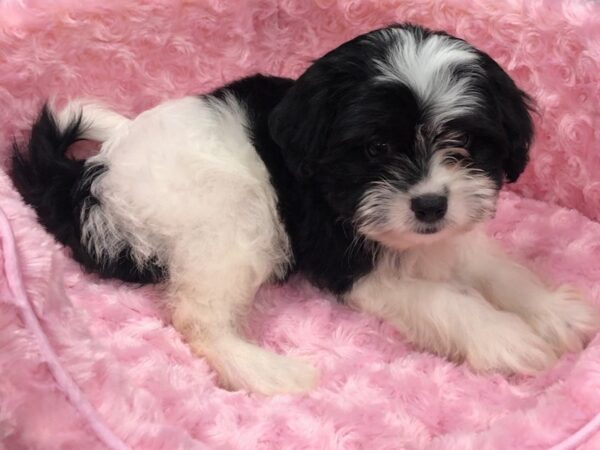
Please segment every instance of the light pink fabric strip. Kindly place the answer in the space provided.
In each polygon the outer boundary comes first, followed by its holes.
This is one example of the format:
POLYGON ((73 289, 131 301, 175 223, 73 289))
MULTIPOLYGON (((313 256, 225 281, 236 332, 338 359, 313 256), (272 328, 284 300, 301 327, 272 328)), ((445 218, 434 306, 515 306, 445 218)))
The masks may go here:
POLYGON ((594 434, 600 430, 600 412, 585 425, 572 435, 567 438, 560 443, 552 447, 550 450, 570 450, 575 449, 581 445, 586 441, 594 434))
POLYGON ((130 449, 105 423, 77 385, 62 365, 57 355, 51 345, 35 313, 26 293, 19 264, 15 240, 9 221, 4 211, 0 207, 0 232, 3 250, 5 274, 9 288, 12 294, 14 304, 20 309, 25 325, 38 341, 41 356, 48 366, 60 389, 85 420, 87 421, 99 440, 112 450, 126 450, 130 449))

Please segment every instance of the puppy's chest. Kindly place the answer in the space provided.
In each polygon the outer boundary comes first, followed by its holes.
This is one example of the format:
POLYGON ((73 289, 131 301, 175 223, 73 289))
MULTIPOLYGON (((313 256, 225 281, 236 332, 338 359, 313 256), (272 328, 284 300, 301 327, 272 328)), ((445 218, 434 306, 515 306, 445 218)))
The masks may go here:
POLYGON ((397 256, 397 269, 401 277, 423 279, 440 282, 453 282, 462 280, 461 266, 463 265, 460 255, 457 249, 450 245, 432 245, 419 248, 407 250, 397 256))

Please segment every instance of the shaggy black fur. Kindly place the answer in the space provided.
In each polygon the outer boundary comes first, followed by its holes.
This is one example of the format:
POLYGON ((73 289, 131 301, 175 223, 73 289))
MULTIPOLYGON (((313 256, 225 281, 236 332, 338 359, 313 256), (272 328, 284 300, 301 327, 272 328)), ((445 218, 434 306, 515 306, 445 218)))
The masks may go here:
POLYGON ((246 104, 250 119, 250 133, 257 151, 269 171, 272 183, 278 195, 278 207, 280 215, 291 241, 294 260, 291 273, 300 271, 316 284, 335 293, 341 293, 347 290, 358 277, 366 273, 372 268, 374 244, 362 245, 351 222, 346 221, 331 207, 323 196, 323 192, 310 182, 295 175, 288 166, 284 155, 287 149, 279 147, 272 139, 268 126, 268 117, 273 109, 293 85, 293 81, 289 79, 256 75, 229 84, 212 94, 219 98, 229 92, 246 104))

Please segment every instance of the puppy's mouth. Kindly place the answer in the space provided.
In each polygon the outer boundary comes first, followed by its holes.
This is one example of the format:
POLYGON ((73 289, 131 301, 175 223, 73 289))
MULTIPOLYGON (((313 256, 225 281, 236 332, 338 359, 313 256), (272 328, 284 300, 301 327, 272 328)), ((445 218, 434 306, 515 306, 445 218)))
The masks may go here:
POLYGON ((419 235, 433 235, 442 231, 449 227, 448 221, 443 218, 434 222, 426 223, 419 221, 414 221, 411 227, 413 233, 419 235))
POLYGON ((370 237, 378 241, 388 247, 398 250, 402 250, 413 247, 417 245, 427 244, 435 242, 453 233, 453 228, 443 220, 438 223, 432 224, 416 224, 407 228, 376 233, 371 233, 370 237))
POLYGON ((444 228, 441 226, 428 226, 426 227, 420 227, 416 229, 415 228, 415 233, 425 235, 430 235, 435 234, 442 230, 444 228))

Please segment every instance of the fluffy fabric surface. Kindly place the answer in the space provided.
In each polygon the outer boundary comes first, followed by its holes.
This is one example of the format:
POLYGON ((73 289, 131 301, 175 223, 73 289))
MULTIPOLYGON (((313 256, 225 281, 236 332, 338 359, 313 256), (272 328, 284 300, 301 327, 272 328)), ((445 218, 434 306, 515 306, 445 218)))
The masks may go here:
MULTIPOLYGON (((555 368, 536 378, 484 376, 413 349, 390 326, 345 308, 299 279, 281 287, 266 287, 260 292, 249 325, 250 335, 262 345, 282 353, 304 355, 323 371, 320 387, 307 396, 265 397, 221 390, 205 361, 195 358, 161 314, 161 291, 100 280, 84 273, 38 225, 31 210, 22 203, 4 172, 0 174, 0 206, 8 215, 14 232, 29 299, 59 360, 108 429, 133 449, 241 448, 544 449, 560 442, 590 421, 600 409, 600 339, 596 338, 582 354, 565 356, 555 368)), ((0 144, 3 168, 12 137, 22 135, 46 98, 91 97, 105 101, 123 112, 134 113, 172 97, 206 90, 255 71, 296 77, 311 59, 359 33, 393 21, 412 21, 462 36, 497 59, 538 102, 537 137, 531 164, 521 181, 501 198, 498 214, 489 229, 514 253, 554 280, 575 283, 600 307, 600 209, 600 116, 596 102, 600 94, 600 6, 594 2, 429 0, 425 2, 365 0, 255 1, 242 8, 238 2, 207 0, 198 2, 61 1, 0 2, 0 144)), ((10 449, 89 449, 104 448, 76 401, 66 397, 45 361, 40 342, 24 318, 4 275, 0 277, 0 442, 10 449)), ((598 448, 600 436, 593 436, 582 448, 598 448)))

